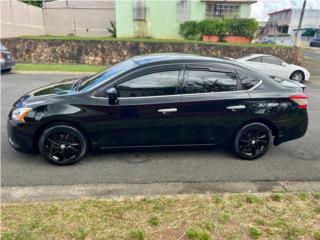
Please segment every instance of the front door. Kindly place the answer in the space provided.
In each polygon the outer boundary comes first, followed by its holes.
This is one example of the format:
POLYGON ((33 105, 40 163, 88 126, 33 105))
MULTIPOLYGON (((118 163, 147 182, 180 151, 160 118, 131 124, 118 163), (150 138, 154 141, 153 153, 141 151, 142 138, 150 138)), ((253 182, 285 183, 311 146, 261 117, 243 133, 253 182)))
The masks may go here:
POLYGON ((241 85, 238 80, 237 75, 235 72, 222 66, 211 68, 200 68, 193 66, 188 66, 185 74, 185 78, 183 86, 183 93, 181 111, 181 130, 183 143, 188 144, 217 144, 227 139, 230 139, 231 135, 238 126, 239 122, 244 122, 247 118, 246 100, 250 98, 246 91, 241 91, 241 85))
POLYGON ((98 98, 100 111, 102 111, 102 115, 97 119, 99 142, 103 147, 134 146, 167 145, 179 143, 180 135, 179 107, 182 96, 177 94, 179 78, 182 74, 182 66, 170 66, 172 67, 150 69, 146 72, 142 71, 128 77, 124 80, 116 81, 111 87, 116 88, 119 96, 118 103, 110 104, 108 99, 98 98))

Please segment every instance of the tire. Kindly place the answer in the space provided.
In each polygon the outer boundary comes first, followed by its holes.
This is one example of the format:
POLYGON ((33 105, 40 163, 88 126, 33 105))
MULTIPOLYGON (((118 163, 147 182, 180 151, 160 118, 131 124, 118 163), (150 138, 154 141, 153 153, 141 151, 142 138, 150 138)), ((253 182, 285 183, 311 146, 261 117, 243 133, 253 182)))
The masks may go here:
POLYGON ((38 146, 41 154, 47 161, 56 165, 68 165, 73 164, 78 162, 85 156, 87 149, 88 144, 85 135, 75 127, 69 125, 59 124, 50 127, 44 130, 39 140, 38 146))
POLYGON ((298 70, 298 71, 293 72, 290 77, 290 79, 298 82, 303 83, 305 81, 305 77, 303 72, 298 70))
POLYGON ((261 123, 251 123, 246 125, 239 130, 238 131, 234 139, 233 145, 233 149, 236 156, 242 159, 249 160, 253 160, 258 158, 264 155, 268 150, 271 144, 272 139, 272 135, 271 131, 265 124, 261 123))
POLYGON ((7 69, 1 70, 2 73, 8 73, 13 69, 11 68, 7 69))

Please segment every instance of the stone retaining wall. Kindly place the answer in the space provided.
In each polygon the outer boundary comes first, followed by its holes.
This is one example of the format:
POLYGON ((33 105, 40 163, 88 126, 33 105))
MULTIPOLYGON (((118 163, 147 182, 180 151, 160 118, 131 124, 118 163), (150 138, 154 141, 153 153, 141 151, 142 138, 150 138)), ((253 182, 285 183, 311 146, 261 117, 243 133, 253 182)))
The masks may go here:
POLYGON ((2 43, 10 50, 19 63, 43 63, 47 64, 52 63, 90 64, 102 64, 111 65, 133 56, 152 53, 170 52, 189 53, 213 57, 227 57, 236 58, 250 54, 257 53, 261 53, 270 54, 278 57, 289 63, 303 65, 303 54, 300 48, 271 47, 243 46, 236 46, 216 44, 195 43, 149 42, 114 41, 80 40, 39 40, 14 38, 2 39, 2 43))

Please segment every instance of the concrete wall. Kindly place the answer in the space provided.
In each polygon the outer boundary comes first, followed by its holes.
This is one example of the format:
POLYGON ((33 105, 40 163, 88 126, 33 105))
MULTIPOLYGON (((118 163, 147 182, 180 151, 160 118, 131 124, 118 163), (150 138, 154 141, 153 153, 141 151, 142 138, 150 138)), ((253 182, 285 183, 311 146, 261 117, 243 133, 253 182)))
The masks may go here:
MULTIPOLYGON (((138 35, 144 35, 144 37, 160 38, 165 39, 177 39, 182 37, 179 34, 179 25, 184 21, 179 21, 177 10, 178 0, 145 0, 146 6, 146 21, 135 21, 133 18, 133 5, 134 0, 116 0, 116 16, 118 37, 142 37, 138 35)), ((188 20, 193 20, 200 21, 205 19, 206 7, 206 3, 200 0, 189 0, 184 4, 188 4, 188 20)), ((240 18, 250 18, 250 3, 241 3, 240 8, 240 18)))
POLYGON ((42 35, 45 33, 44 26, 44 21, 43 16, 42 9, 37 7, 25 4, 16 0, 0 0, 1 12, 1 16, 0 20, 1 24, 1 38, 12 37, 23 35, 42 35))
POLYGON ((111 36, 107 29, 110 28, 110 23, 111 21, 115 22, 115 1, 111 0, 59 0, 52 2, 48 2, 44 4, 44 14, 45 18, 46 34, 53 35, 66 35, 89 36, 111 36))
POLYGON ((133 56, 152 53, 178 52, 195 54, 213 57, 230 57, 235 58, 255 53, 261 53, 274 55, 290 63, 303 64, 303 54, 300 48, 258 47, 247 47, 198 43, 187 43, 139 42, 117 41, 91 41, 69 40, 49 40, 13 39, 3 39, 3 43, 8 47, 19 63, 66 63, 89 64, 113 64, 133 56))

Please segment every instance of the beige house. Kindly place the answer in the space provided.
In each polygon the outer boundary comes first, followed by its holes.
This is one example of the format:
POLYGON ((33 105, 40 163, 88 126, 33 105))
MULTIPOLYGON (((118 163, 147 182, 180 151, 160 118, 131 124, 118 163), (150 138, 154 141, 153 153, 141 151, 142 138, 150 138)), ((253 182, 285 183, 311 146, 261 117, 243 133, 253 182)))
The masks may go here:
POLYGON ((108 36, 109 34, 106 28, 110 27, 110 22, 115 20, 115 2, 112 0, 59 0, 55 1, 44 3, 43 8, 45 23, 45 28, 48 35, 69 35, 71 34, 79 36, 108 36))
POLYGON ((89 36, 109 36, 110 34, 107 29, 110 25, 111 21, 115 22, 115 0, 59 0, 48 2, 44 2, 43 8, 36 7, 16 0, 0 0, 1 4, 1 16, 0 20, 1 26, 1 38, 25 35, 66 35, 89 36))

